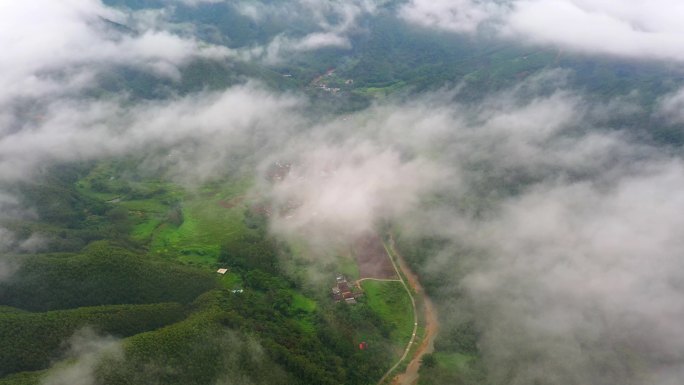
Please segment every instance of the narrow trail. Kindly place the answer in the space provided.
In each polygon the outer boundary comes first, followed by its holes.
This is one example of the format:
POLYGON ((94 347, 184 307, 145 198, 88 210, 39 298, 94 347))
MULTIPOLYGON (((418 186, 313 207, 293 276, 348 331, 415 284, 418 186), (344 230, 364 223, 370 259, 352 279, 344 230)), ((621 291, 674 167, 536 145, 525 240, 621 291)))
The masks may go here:
POLYGON ((409 353, 411 348, 415 341, 418 323, 418 317, 416 307, 416 302, 411 291, 406 283, 399 270, 390 251, 387 246, 383 241, 383 246, 385 249, 388 257, 392 263, 393 266, 400 281, 404 287, 411 300, 413 312, 414 325, 411 338, 406 347, 401 357, 383 376, 378 383, 379 385, 384 383, 385 381, 400 364, 402 363, 409 353))
POLYGON ((394 385, 412 385, 417 384, 422 357, 426 354, 434 352, 434 343, 439 327, 437 313, 433 303, 425 293, 416 275, 410 269, 401 255, 395 250, 394 239, 390 236, 390 248, 404 274, 417 295, 423 301, 423 307, 425 327, 425 337, 404 372, 395 377, 392 383, 394 385))

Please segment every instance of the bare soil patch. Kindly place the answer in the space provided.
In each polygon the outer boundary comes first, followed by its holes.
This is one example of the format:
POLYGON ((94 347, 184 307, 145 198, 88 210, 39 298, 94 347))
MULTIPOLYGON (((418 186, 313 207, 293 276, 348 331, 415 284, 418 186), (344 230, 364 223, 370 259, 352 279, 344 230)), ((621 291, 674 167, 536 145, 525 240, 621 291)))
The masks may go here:
POLYGON ((381 238, 376 234, 369 234, 358 239, 354 244, 353 249, 359 270, 360 278, 397 279, 396 273, 383 245, 381 238))

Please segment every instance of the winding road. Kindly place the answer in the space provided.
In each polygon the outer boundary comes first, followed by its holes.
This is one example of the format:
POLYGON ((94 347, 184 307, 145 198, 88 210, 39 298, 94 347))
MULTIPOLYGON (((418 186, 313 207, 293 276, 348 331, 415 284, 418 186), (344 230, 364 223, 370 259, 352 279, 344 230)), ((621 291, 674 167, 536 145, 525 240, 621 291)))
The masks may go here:
POLYGON ((391 235, 389 248, 383 241, 383 245, 392 264, 401 282, 410 298, 412 303, 414 319, 414 326, 411 338, 406 347, 402 356, 383 376, 379 381, 378 385, 384 384, 387 379, 402 363, 407 357, 415 343, 418 324, 418 315, 416 301, 409 287, 409 284, 423 304, 423 308, 425 324, 425 337, 421 344, 415 352, 405 371, 395 377, 392 382, 393 385, 411 385, 416 384, 419 376, 419 371, 423 355, 430 353, 434 350, 434 340, 437 334, 438 328, 438 320, 436 311, 430 299, 425 293, 417 277, 410 269, 400 254, 396 251, 393 238, 391 235), (396 258, 397 262, 394 261, 393 254, 396 258), (406 276, 406 280, 402 277, 406 276))

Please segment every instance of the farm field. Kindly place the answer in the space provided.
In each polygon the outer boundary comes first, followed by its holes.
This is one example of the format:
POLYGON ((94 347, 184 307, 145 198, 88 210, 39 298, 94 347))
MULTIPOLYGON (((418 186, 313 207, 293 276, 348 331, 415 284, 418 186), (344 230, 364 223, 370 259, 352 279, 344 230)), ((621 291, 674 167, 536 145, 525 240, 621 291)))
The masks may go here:
POLYGON ((361 285, 369 307, 384 321, 393 327, 390 333, 391 339, 400 351, 402 351, 411 337, 414 324, 413 319, 413 311, 410 300, 401 282, 397 281, 384 281, 364 280, 361 285))
POLYGON ((360 278, 396 279, 399 279, 393 266, 387 255, 380 236, 376 234, 362 236, 354 245, 354 254, 357 264, 360 278))

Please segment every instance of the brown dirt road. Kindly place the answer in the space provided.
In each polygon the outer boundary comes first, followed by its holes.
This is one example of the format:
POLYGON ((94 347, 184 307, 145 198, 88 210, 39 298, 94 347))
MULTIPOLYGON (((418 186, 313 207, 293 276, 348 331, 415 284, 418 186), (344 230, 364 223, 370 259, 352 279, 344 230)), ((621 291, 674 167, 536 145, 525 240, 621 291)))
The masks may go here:
POLYGON ((430 298, 425 294, 424 290, 415 274, 408 266, 403 258, 397 251, 395 247, 393 238, 390 238, 390 248, 396 259, 401 270, 412 288, 423 305, 423 318, 425 325, 425 336, 421 344, 415 352, 404 373, 397 375, 392 382, 393 385, 412 385, 417 384, 422 357, 434 351, 434 342, 439 328, 439 324, 436 310, 430 298))
MULTIPOLYGON (((415 352, 405 371, 395 376, 392 380, 391 385, 415 385, 418 381, 420 365, 423 355, 434 352, 434 343, 439 327, 437 312, 431 300, 425 293, 423 288, 414 272, 408 266, 404 259, 397 251, 394 244, 394 239, 390 237, 388 252, 390 251, 396 258, 398 267, 406 278, 410 286, 418 298, 418 302, 422 303, 423 318, 425 329, 425 335, 421 344, 415 352)), ((391 373, 403 360, 406 356, 414 342, 416 330, 414 326, 414 334, 406 349, 405 353, 397 364, 380 380, 379 384, 383 383, 389 373, 391 373)), ((415 302, 413 297, 409 292, 415 309, 415 302)))

